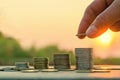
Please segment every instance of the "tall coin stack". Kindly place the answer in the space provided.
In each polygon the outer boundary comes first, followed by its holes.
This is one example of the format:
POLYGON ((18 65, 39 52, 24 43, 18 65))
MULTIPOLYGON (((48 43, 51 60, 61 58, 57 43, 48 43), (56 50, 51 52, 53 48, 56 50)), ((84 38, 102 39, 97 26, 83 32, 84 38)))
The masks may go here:
POLYGON ((37 69, 48 69, 48 67, 49 63, 48 58, 40 57, 35 57, 34 60, 34 68, 37 69))
POLYGON ((69 54, 54 54, 54 68, 60 70, 70 69, 70 65, 69 54))
POLYGON ((92 58, 93 48, 75 48, 76 62, 76 69, 79 70, 91 70, 93 66, 92 58))

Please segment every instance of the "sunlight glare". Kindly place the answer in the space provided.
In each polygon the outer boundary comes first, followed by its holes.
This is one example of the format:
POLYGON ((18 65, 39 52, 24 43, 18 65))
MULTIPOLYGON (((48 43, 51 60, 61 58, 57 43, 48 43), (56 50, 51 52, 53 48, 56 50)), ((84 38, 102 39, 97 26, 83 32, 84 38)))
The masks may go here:
POLYGON ((114 35, 112 32, 112 31, 109 30, 107 31, 99 37, 98 37, 96 41, 98 42, 96 43, 99 43, 101 45, 110 45, 112 42, 115 36, 114 35))
POLYGON ((108 32, 104 34, 99 37, 99 38, 101 42, 101 43, 108 44, 111 42, 112 38, 112 37, 108 32))

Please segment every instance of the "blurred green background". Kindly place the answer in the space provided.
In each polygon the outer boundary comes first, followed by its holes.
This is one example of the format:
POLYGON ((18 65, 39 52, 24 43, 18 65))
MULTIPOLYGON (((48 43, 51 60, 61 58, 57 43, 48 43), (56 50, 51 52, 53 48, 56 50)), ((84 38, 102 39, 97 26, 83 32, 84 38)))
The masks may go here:
MULTIPOLYGON (((53 54, 58 53, 62 53, 60 54, 66 53, 70 54, 70 56, 71 64, 74 65, 75 63, 75 56, 73 51, 64 50, 58 49, 60 48, 56 45, 49 45, 45 47, 40 48, 36 48, 34 45, 29 48, 25 49, 22 47, 21 46, 19 43, 20 42, 15 39, 16 38, 11 37, 7 37, 3 34, 0 31, 0 65, 14 65, 15 62, 19 61, 23 62, 24 61, 29 61, 31 66, 33 63, 33 57, 47 57, 49 58, 49 62, 51 66, 53 63, 53 54)), ((94 64, 102 65, 103 64, 118 65, 120 64, 120 58, 110 58, 102 59, 94 56, 93 61, 94 59, 94 64)))

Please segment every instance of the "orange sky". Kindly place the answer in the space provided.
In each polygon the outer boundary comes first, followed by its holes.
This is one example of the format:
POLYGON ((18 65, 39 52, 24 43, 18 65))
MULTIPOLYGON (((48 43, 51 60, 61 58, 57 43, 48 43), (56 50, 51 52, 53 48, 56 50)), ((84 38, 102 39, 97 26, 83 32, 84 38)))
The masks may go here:
MULTIPOLYGON (((40 47, 45 46, 49 44, 59 44, 57 45, 61 48, 70 49, 74 50, 75 47, 93 47, 95 51, 95 55, 102 57, 110 56, 109 55, 109 54, 117 56, 118 55, 120 55, 118 52, 120 48, 120 46, 118 45, 117 45, 119 41, 119 37, 114 37, 115 39, 112 45, 106 46, 106 48, 102 46, 98 46, 96 39, 92 39, 85 38, 84 40, 80 40, 74 35, 76 35, 79 23, 82 17, 86 7, 94 0, 0 0, 0 29, 3 33, 8 35, 14 37, 19 40, 24 47, 27 47, 33 45, 31 44, 35 44, 40 47)), ((119 35, 119 33, 114 34, 117 35, 119 35)))

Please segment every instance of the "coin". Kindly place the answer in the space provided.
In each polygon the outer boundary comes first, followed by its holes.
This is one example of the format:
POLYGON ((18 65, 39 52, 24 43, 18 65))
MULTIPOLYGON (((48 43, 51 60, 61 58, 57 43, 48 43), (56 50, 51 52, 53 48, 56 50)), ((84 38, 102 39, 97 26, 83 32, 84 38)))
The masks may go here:
POLYGON ((76 70, 77 73, 105 73, 110 72, 110 70, 76 70))
POLYGON ((93 71, 91 70, 76 70, 77 73, 93 73, 93 71))
POLYGON ((21 70, 21 72, 26 73, 32 73, 39 72, 39 70, 35 69, 33 70, 21 70))
POLYGON ((54 54, 54 68, 60 70, 70 69, 70 61, 69 54, 54 54))
POLYGON ((76 69, 60 69, 60 71, 74 71, 76 69))
POLYGON ((80 36, 86 36, 86 33, 80 33, 82 34, 77 34, 75 35, 79 37, 80 36))
POLYGON ((49 61, 47 57, 35 57, 34 60, 34 68, 37 69, 48 69, 49 61))
POLYGON ((92 48, 75 48, 76 62, 76 69, 79 70, 89 70, 93 68, 92 56, 93 50, 92 48))
POLYGON ((14 71, 14 68, 10 67, 4 67, 6 68, 2 68, 1 71, 5 71, 12 72, 14 71))
POLYGON ((58 72, 58 70, 56 69, 43 69, 40 71, 45 72, 58 72))
POLYGON ((29 62, 15 62, 15 70, 24 70, 29 69, 29 62))
POLYGON ((94 73, 103 73, 110 72, 110 70, 93 70, 94 73))

